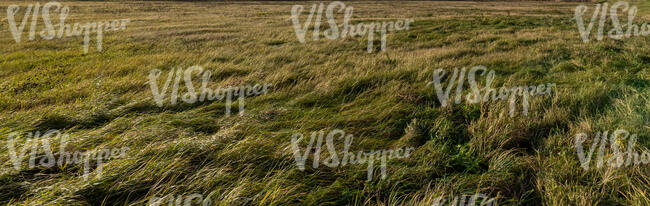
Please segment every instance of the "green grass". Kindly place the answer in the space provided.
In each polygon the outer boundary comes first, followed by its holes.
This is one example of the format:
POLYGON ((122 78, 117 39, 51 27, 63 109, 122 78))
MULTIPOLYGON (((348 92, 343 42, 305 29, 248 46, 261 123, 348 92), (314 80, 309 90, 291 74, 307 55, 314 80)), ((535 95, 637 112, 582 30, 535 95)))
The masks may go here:
MULTIPOLYGON (((59 129, 72 136, 71 150, 83 151, 106 147, 131 147, 127 158, 113 160, 105 166, 102 176, 84 180, 80 166, 13 170, 7 149, 0 149, 0 204, 21 205, 141 205, 153 197, 197 193, 207 196, 219 205, 429 205, 436 197, 480 193, 496 198, 499 205, 649 205, 649 165, 583 170, 580 166, 573 143, 575 134, 625 129, 639 136, 638 148, 649 147, 650 46, 646 37, 583 43, 573 20, 574 3, 490 2, 345 2, 354 8, 354 22, 415 18, 410 30, 389 34, 387 52, 366 53, 366 38, 352 38, 298 42, 289 19, 292 2, 256 2, 230 3, 208 2, 63 2, 71 7, 68 23, 130 18, 126 31, 113 31, 104 35, 104 51, 83 54, 80 37, 16 42, 11 37, 6 20, 0 21, 0 148, 5 148, 8 133, 59 129), (434 88, 426 85, 436 68, 469 67, 481 64, 497 72, 494 87, 556 83, 558 88, 553 94, 533 98, 528 115, 509 116, 506 101, 440 107, 434 88), (186 68, 198 64, 213 72, 213 84, 228 85, 273 83, 269 94, 247 98, 244 116, 237 115, 237 103, 232 106, 234 115, 225 117, 225 103, 220 101, 157 107, 146 82, 150 69, 186 68), (376 174, 372 181, 366 182, 366 165, 298 170, 290 148, 291 134, 341 129, 355 137, 351 151, 397 148, 406 145, 417 148, 409 158, 388 162, 388 177, 383 180, 376 174)), ((2 8, 27 2, 2 2, 2 8)), ((647 21, 647 17, 638 16, 637 21, 647 21)), ((52 140, 53 147, 58 149, 58 141, 52 140)))

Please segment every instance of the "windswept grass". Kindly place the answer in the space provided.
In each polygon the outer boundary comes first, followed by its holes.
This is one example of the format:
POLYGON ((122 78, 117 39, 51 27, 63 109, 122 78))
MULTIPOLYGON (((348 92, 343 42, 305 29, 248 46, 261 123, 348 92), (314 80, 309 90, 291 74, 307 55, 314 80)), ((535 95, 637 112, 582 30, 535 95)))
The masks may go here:
MULTIPOLYGON (((576 134, 625 129, 639 136, 638 148, 649 148, 650 46, 646 37, 583 43, 572 17, 577 3, 479 2, 345 2, 354 8, 354 22, 414 18, 411 30, 389 34, 387 52, 366 53, 366 38, 322 39, 301 44, 297 39, 289 18, 293 2, 83 2, 62 2, 72 8, 67 22, 87 22, 129 18, 131 22, 125 31, 108 32, 104 36, 104 51, 83 54, 80 37, 13 42, 6 19, 0 22, 0 149, 0 204, 21 205, 143 205, 149 198, 192 193, 202 194, 218 205, 430 205, 436 197, 480 193, 495 197, 500 205, 650 205, 649 165, 640 165, 617 169, 606 168, 583 171, 572 143, 576 134), (81 167, 24 169, 15 171, 5 148, 7 135, 12 132, 44 131, 57 128, 74 137, 71 146, 82 151, 103 147, 131 147, 127 158, 111 160, 104 168, 102 176, 83 180, 81 167), (434 88, 426 85, 436 68, 450 69, 483 65, 498 73, 494 85, 516 86, 556 83, 558 88, 552 94, 532 98, 529 114, 509 117, 507 101, 440 107, 434 88), (187 68, 198 64, 213 72, 212 82, 221 85, 272 83, 271 91, 267 94, 246 99, 244 116, 237 115, 237 103, 232 106, 234 115, 225 116, 225 103, 221 101, 158 107, 152 99, 147 77, 151 69, 187 68), (417 148, 409 158, 388 162, 388 178, 366 181, 366 165, 298 170, 290 148, 291 134, 340 129, 355 136, 352 152, 411 146, 417 148)), ((11 4, 26 6, 28 2, 1 1, 3 11, 11 4)), ((52 140, 52 148, 58 148, 58 140, 52 140)), ((637 21, 650 21, 640 15, 637 21)), ((309 8, 312 2, 299 3, 309 8)))

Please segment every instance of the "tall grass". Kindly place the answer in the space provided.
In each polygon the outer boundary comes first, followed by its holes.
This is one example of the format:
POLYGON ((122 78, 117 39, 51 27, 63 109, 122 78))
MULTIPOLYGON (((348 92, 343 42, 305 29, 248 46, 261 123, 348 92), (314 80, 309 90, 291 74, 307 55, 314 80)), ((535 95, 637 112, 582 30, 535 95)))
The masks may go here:
MULTIPOLYGON (((291 5, 308 3, 286 2, 125 2, 63 2, 71 7, 68 23, 128 18, 132 20, 126 31, 105 33, 103 51, 84 54, 78 37, 15 43, 6 30, 0 32, 0 137, 0 146, 4 148, 8 133, 60 129, 75 138, 70 149, 83 151, 103 147, 131 147, 128 158, 111 160, 104 168, 102 176, 84 180, 81 167, 13 169, 7 150, 0 150, 0 203, 14 205, 143 205, 149 198, 198 193, 220 205, 430 205, 436 197, 481 193, 494 197, 500 205, 650 205, 646 191, 650 190, 647 164, 615 170, 608 168, 583 171, 572 143, 576 133, 624 129, 639 135, 639 148, 650 147, 648 122, 650 85, 648 37, 636 37, 620 41, 609 39, 583 44, 573 20, 574 3, 492 2, 345 2, 355 9, 354 22, 411 18, 416 20, 410 30, 389 34, 387 52, 366 53, 366 38, 325 39, 299 44, 289 20, 291 5), (484 65, 498 74, 494 84, 510 86, 556 83, 558 88, 552 95, 533 98, 528 115, 509 116, 506 101, 441 107, 432 87, 426 85, 435 70, 484 65), (150 69, 186 68, 198 64, 215 73, 211 82, 220 85, 270 83, 274 85, 269 94, 247 98, 245 115, 224 115, 225 103, 220 101, 159 107, 154 102, 147 82, 150 69), (355 136, 354 152, 411 145, 417 148, 410 158, 388 162, 388 178, 366 182, 366 165, 298 170, 289 146, 292 133, 342 129, 355 136)), ((0 7, 29 2, 1 1, 0 7)), ((7 21, 1 21, 0 28, 8 28, 7 21)))

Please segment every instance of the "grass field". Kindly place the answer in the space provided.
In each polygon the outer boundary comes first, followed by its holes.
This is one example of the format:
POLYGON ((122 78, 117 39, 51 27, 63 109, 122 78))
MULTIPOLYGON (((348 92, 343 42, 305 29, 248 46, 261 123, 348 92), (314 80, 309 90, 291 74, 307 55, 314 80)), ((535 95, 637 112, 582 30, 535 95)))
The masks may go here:
MULTIPOLYGON (((574 137, 579 133, 593 134, 622 129, 638 135, 638 149, 650 147, 650 88, 650 47, 645 36, 624 39, 582 42, 573 16, 577 3, 527 2, 344 2, 354 8, 353 23, 414 18, 409 30, 392 32, 387 37, 387 51, 367 53, 367 38, 320 39, 299 43, 290 19, 292 5, 299 4, 311 9, 312 2, 61 2, 71 9, 66 22, 92 22, 119 19, 131 19, 125 30, 106 32, 103 37, 103 50, 98 52, 92 42, 88 53, 83 52, 82 37, 29 40, 25 31, 19 44, 13 38, 6 18, 0 24, 0 204, 17 205, 144 205, 152 198, 199 193, 216 205, 432 205, 435 198, 481 193, 496 199, 497 205, 650 205, 650 166, 641 164, 618 168, 606 167, 583 170, 574 147, 574 137), (531 98, 528 114, 509 115, 507 101, 441 106, 434 88, 427 85, 436 69, 470 68, 480 64, 496 72, 494 87, 556 83, 553 94, 531 98), (161 69, 164 78, 173 67, 187 68, 198 64, 213 73, 210 83, 220 85, 273 84, 267 94, 246 98, 244 115, 238 115, 238 102, 232 106, 234 115, 225 115, 226 102, 222 101, 157 106, 148 83, 150 70, 161 69), (298 169, 290 146, 292 134, 339 129, 355 136, 351 151, 366 151, 410 146, 415 148, 410 157, 389 161, 385 180, 376 173, 372 181, 367 181, 367 164, 298 169), (84 177, 82 165, 27 168, 27 159, 20 170, 14 169, 6 138, 13 132, 44 132, 55 128, 71 136, 70 151, 92 151, 99 148, 130 147, 125 158, 113 159, 103 166, 101 176, 95 167, 84 177)), ((0 1, 3 17, 9 5, 16 4, 23 8, 32 2, 0 1)), ((51 139, 52 151, 59 148, 59 139, 51 139)), ((637 22, 650 22, 650 18, 639 14, 637 22)), ((335 141, 336 147, 343 147, 343 141, 335 141)))

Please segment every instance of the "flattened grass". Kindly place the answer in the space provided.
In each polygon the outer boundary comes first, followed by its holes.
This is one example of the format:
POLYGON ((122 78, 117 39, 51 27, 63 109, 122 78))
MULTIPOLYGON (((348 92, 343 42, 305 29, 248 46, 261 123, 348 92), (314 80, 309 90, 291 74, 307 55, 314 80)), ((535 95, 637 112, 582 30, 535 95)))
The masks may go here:
MULTIPOLYGON (((366 53, 366 38, 326 39, 299 44, 289 20, 290 8, 296 2, 63 2, 71 7, 70 23, 131 18, 126 30, 105 34, 103 51, 83 54, 80 37, 15 43, 6 30, 0 32, 0 111, 0 134, 5 138, 10 132, 61 129, 77 138, 72 143, 79 149, 129 146, 129 158, 111 160, 101 175, 84 182, 81 168, 13 170, 7 150, 0 150, 0 202, 18 205, 54 204, 73 205, 138 205, 153 197, 199 193, 221 205, 403 205, 431 205, 435 197, 482 193, 496 198, 500 205, 594 205, 598 204, 643 205, 650 203, 645 191, 650 190, 647 164, 619 169, 582 170, 573 147, 574 134, 624 129, 639 135, 639 148, 649 147, 648 100, 650 80, 647 37, 582 43, 573 19, 574 3, 486 2, 345 2, 355 10, 354 21, 415 18, 411 30, 389 34, 387 53, 366 53), (220 85, 273 83, 270 94, 247 98, 245 115, 225 116, 223 101, 157 107, 146 82, 150 69, 186 68, 198 64, 214 73, 212 81, 220 85), (388 179, 366 182, 366 165, 297 170, 289 145, 292 133, 342 129, 355 137, 352 151, 364 151, 409 145, 417 148, 409 159, 389 161, 388 179), (483 65, 497 72, 494 87, 557 83, 554 94, 532 98, 529 114, 509 117, 507 102, 491 102, 471 105, 465 104, 441 107, 432 87, 426 85, 436 68, 450 69, 483 65)), ((1 2, 2 8, 12 4, 27 5, 23 2, 1 2)), ((8 28, 7 22, 1 21, 0 28, 8 28)))

